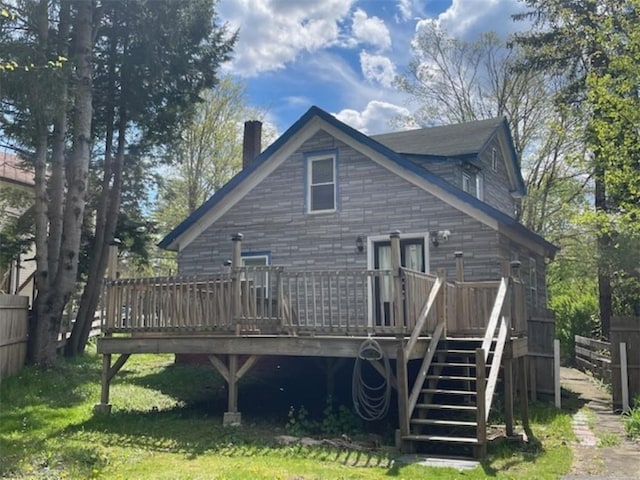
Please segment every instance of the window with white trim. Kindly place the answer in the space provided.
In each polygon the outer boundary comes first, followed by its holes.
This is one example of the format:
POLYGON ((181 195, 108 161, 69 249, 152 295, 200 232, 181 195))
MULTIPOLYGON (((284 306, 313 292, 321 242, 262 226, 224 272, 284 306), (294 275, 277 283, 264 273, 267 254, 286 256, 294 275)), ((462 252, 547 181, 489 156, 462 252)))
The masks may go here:
POLYGON ((308 157, 307 180, 307 211, 310 213, 331 212, 336 210, 336 160, 335 155, 322 155, 324 156, 308 157))
POLYGON ((491 162, 493 172, 498 170, 498 163, 497 152, 495 148, 492 148, 492 153, 491 162))
POLYGON ((538 287, 537 266, 536 259, 530 256, 529 261, 529 288, 530 292, 531 304, 534 308, 538 306, 538 287))
POLYGON ((471 191, 471 176, 468 174, 463 172, 462 175, 462 190, 465 192, 470 193, 471 191))
POLYGON ((475 180, 476 186, 476 196, 479 200, 484 201, 484 177, 481 173, 477 173, 476 176, 475 180))
MULTIPOLYGON (((247 271, 243 272, 243 280, 248 279, 256 289, 256 293, 260 296, 267 298, 269 295, 268 289, 266 288, 269 284, 269 275, 267 270, 252 269, 247 271)), ((262 267, 270 265, 270 252, 243 252, 241 258, 242 266, 247 267, 262 267)))

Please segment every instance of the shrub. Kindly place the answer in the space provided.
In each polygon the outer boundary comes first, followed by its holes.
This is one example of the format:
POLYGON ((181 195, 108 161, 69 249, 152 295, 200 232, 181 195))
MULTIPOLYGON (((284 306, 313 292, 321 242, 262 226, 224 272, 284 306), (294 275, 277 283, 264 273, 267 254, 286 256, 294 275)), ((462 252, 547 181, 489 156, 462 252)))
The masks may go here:
POLYGON ((636 396, 633 402, 633 406, 628 413, 624 414, 623 420, 625 431, 628 437, 635 439, 640 439, 640 396, 636 396))

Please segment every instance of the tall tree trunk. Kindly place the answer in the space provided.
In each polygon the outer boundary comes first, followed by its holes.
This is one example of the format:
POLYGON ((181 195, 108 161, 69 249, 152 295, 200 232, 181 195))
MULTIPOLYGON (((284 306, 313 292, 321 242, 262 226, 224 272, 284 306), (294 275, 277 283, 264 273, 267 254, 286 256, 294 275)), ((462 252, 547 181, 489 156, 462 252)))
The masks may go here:
POLYGON ((126 141, 126 133, 127 115, 124 100, 122 70, 118 80, 115 67, 117 46, 117 38, 112 38, 110 71, 112 82, 110 83, 109 100, 108 125, 105 143, 105 163, 101 190, 96 215, 95 239, 93 249, 93 255, 86 284, 83 291, 79 308, 71 335, 65 351, 65 356, 73 356, 84 352, 89 336, 102 289, 102 282, 106 270, 108 258, 108 245, 113 241, 118 218, 122 185, 122 178, 126 141), (120 84, 120 105, 117 113, 118 123, 118 144, 115 157, 112 153, 113 139, 113 129, 116 119, 116 84, 120 84))
MULTIPOLYGON (((598 259, 598 270, 597 274, 598 278, 599 300, 600 328, 600 333, 602 338, 608 339, 610 332, 610 322, 612 314, 612 302, 611 273, 609 265, 609 260, 611 239, 608 233, 600 231, 597 237, 598 259)), ((598 163, 597 157, 594 177, 595 181, 595 209, 599 212, 607 212, 606 191, 604 175, 604 170, 598 163)))
POLYGON ((92 103, 92 45, 93 3, 81 0, 74 2, 76 13, 74 24, 75 52, 75 75, 73 133, 73 146, 67 171, 68 186, 62 221, 62 232, 56 277, 45 292, 39 292, 36 312, 37 322, 37 334, 47 337, 40 339, 41 347, 35 351, 36 364, 51 364, 55 362, 57 337, 59 333, 63 310, 74 289, 77 272, 82 223, 86 201, 91 135, 92 103))

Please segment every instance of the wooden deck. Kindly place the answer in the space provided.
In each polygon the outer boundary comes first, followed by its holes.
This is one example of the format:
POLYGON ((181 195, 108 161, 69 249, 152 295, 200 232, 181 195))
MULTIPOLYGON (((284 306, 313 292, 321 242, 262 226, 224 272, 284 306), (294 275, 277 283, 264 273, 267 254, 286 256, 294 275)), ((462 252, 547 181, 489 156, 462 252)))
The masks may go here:
MULTIPOLYGON (((103 336, 98 339, 98 353, 103 354, 102 395, 98 410, 109 410, 109 383, 132 353, 204 354, 228 383, 229 405, 224 422, 230 424, 239 423, 237 382, 251 367, 259 356, 271 355, 337 357, 356 358, 363 341, 375 340, 387 358, 395 360, 394 386, 398 394, 400 435, 405 442, 432 441, 440 436, 423 435, 425 408, 435 409, 431 392, 441 392, 442 388, 435 388, 439 378, 444 378, 442 365, 450 355, 459 356, 453 341, 463 341, 469 357, 464 384, 477 399, 477 436, 463 440, 478 447, 480 457, 486 446, 486 423, 501 364, 511 378, 511 360, 526 356, 526 320, 523 285, 516 275, 495 281, 464 282, 458 270, 457 281, 448 282, 442 270, 436 276, 409 270, 399 265, 399 237, 392 237, 392 270, 340 271, 292 271, 279 266, 243 267, 240 261, 240 241, 234 242, 233 266, 230 271, 214 276, 200 276, 111 280, 106 283, 103 316, 103 336), (408 362, 412 360, 422 360, 420 371, 412 386, 408 382, 408 362), (121 356, 112 364, 114 353, 121 356)), ((378 371, 384 367, 380 361, 371 361, 378 371)), ((512 380, 504 380, 511 392, 512 380)))

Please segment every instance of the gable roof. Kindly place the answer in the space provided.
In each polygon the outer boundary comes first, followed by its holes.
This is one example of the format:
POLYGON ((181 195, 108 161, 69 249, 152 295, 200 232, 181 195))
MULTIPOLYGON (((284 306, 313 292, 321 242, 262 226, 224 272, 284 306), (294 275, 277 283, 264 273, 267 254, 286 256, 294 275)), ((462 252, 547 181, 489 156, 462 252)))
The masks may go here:
POLYGON ((313 106, 281 136, 244 169, 235 176, 165 237, 158 245, 162 249, 177 249, 180 237, 184 235, 237 188, 249 181, 254 173, 262 167, 282 148, 290 141, 301 133, 316 119, 339 132, 345 135, 356 143, 373 151, 390 161, 404 173, 418 177, 428 182, 444 193, 456 198, 477 212, 481 212, 497 222, 505 226, 543 248, 550 256, 554 255, 558 248, 525 227, 513 218, 457 188, 442 178, 417 165, 401 154, 374 139, 360 132, 340 121, 330 114, 316 106, 313 106))
POLYGON ((457 157, 478 154, 501 125, 504 118, 494 118, 485 120, 474 121, 460 124, 438 126, 375 135, 371 137, 397 153, 416 155, 426 155, 452 157, 457 157))
POLYGON ((506 166, 511 176, 514 180, 514 191, 521 195, 525 195, 526 189, 506 117, 498 117, 463 123, 430 127, 375 135, 371 137, 394 151, 406 155, 432 159, 473 157, 479 155, 496 135, 503 135, 508 154, 506 166))

